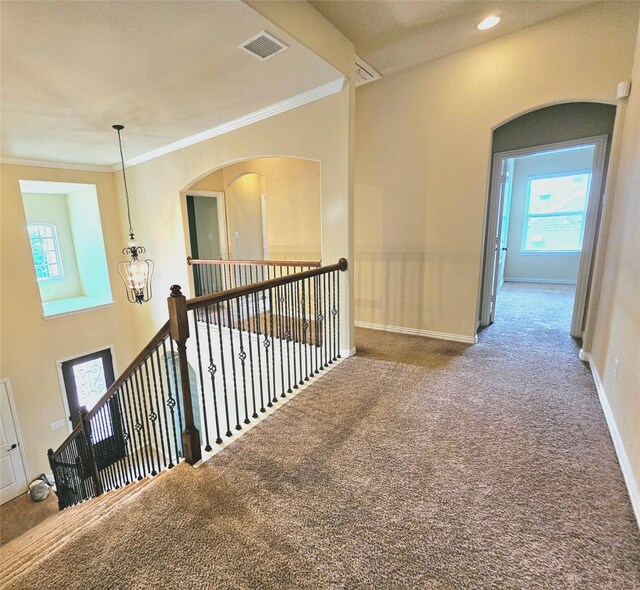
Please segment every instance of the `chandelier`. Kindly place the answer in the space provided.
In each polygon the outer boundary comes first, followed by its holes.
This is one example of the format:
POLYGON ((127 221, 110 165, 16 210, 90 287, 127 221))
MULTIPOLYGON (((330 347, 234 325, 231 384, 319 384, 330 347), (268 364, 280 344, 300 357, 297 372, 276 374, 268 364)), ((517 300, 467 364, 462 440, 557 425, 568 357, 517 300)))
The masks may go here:
POLYGON ((132 258, 118 263, 118 271, 125 285, 128 301, 132 303, 141 304, 150 300, 152 296, 151 282, 154 266, 153 260, 140 258, 140 255, 145 253, 146 249, 136 241, 132 224, 128 191, 121 138, 121 131, 125 126, 117 124, 111 127, 117 131, 126 203, 129 228, 129 240, 127 246, 122 252, 132 258))

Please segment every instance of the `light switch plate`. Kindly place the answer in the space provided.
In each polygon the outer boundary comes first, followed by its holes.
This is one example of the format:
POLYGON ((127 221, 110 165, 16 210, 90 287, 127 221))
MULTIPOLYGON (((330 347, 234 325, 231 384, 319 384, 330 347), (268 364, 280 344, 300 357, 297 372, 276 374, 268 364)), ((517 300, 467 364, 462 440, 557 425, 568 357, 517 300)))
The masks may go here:
POLYGON ((64 426, 64 422, 63 420, 59 420, 50 424, 50 427, 51 431, 52 431, 63 428, 64 426))

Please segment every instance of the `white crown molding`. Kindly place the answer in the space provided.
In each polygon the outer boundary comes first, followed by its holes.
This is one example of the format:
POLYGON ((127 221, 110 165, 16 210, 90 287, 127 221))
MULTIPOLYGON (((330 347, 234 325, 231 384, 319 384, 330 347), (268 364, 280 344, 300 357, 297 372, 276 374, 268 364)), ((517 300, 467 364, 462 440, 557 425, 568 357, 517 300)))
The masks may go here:
MULTIPOLYGON (((130 167, 207 140, 241 128, 332 95, 341 92, 347 84, 347 78, 343 77, 297 95, 199 133, 195 134, 132 158, 125 161, 125 167, 130 167)), ((95 172, 112 173, 120 171, 120 163, 109 166, 102 166, 46 161, 0 157, 0 163, 5 164, 95 172)))
POLYGON ((0 164, 17 165, 44 168, 49 168, 92 172, 109 173, 114 172, 110 166, 102 166, 81 164, 77 164, 61 162, 45 161, 35 160, 4 157, 0 157, 0 164))
MULTIPOLYGON (((125 161, 125 167, 130 167, 207 140, 241 128, 332 95, 341 92, 347 83, 347 78, 343 77, 328 83, 238 118, 151 151, 125 161)), ((118 164, 111 168, 112 173, 121 169, 118 164)))
POLYGON ((616 423, 614 414, 608 400, 603 383, 595 364, 592 359, 589 359, 589 365, 596 388, 600 404, 603 411, 613 444, 627 489, 634 514, 639 527, 640 527, 640 489, 636 480, 631 462, 627 453, 621 436, 616 423))
POLYGON ((429 338, 473 344, 477 343, 478 338, 477 335, 473 336, 467 336, 458 334, 444 333, 426 330, 396 326, 357 321, 355 321, 355 326, 358 327, 384 331, 403 334, 416 335, 429 338))

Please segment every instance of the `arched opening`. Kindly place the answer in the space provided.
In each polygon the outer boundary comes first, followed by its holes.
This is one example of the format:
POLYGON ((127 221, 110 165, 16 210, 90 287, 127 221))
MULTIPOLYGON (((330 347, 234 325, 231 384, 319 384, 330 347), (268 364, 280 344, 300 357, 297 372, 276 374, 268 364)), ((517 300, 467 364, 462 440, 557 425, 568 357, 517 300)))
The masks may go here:
POLYGON ((187 231, 190 257, 205 259, 261 260, 319 260, 321 255, 321 209, 320 162, 292 157, 266 157, 246 160, 221 167, 198 179, 183 192, 187 211, 187 231))
POLYGON ((486 327, 493 322, 501 303, 512 296, 520 298, 520 303, 540 308, 545 300, 564 300, 562 326, 576 338, 581 338, 584 327, 599 220, 600 205, 604 188, 616 107, 610 104, 575 102, 544 107, 514 118, 495 128, 493 133, 492 154, 493 159, 486 215, 484 265, 479 324, 486 327))

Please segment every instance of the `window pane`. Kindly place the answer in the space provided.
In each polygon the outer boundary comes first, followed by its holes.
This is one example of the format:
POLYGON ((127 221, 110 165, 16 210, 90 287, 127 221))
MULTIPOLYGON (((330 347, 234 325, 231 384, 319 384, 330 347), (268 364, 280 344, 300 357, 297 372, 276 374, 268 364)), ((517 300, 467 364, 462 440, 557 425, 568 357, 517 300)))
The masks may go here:
MULTIPOLYGON (((73 366, 73 374, 76 387, 79 406, 85 406, 89 411, 97 403, 107 390, 104 370, 102 358, 97 358, 73 366)), ((98 442, 108 437, 113 435, 113 426, 110 419, 97 421, 94 428, 93 437, 94 442, 98 442)))
POLYGON ((37 279, 60 278, 64 276, 62 270, 55 226, 43 224, 28 224, 28 231, 30 238, 32 253, 37 279))
POLYGON ((543 178, 534 178, 529 180, 529 197, 528 214, 537 214, 585 212, 591 177, 590 173, 568 175, 543 178))
POLYGON ((581 251, 584 229, 584 215, 562 215, 534 217, 528 218, 523 237, 523 251, 581 251))

